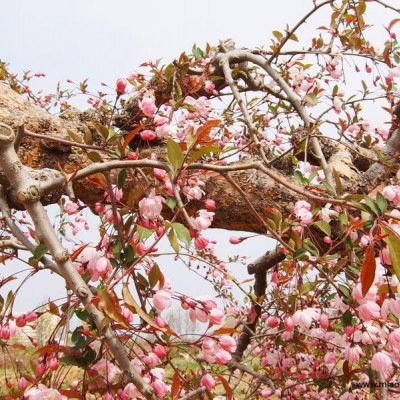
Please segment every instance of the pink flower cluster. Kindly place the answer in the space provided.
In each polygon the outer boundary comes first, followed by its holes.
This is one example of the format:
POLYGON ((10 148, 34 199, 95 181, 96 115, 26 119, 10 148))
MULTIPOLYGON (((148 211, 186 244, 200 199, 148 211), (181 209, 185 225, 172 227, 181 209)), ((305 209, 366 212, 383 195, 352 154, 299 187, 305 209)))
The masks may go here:
POLYGON ((225 317, 224 311, 217 307, 217 303, 208 296, 201 296, 194 299, 184 296, 181 299, 181 305, 183 309, 188 310, 189 308, 189 315, 192 322, 196 322, 196 320, 204 323, 208 322, 211 324, 217 325, 221 324, 225 317))
POLYGON ((25 392, 24 395, 26 400, 41 400, 46 399, 61 400, 65 400, 68 398, 66 397, 61 395, 57 390, 49 388, 43 384, 39 384, 36 388, 32 388, 25 392))
POLYGON ((296 202, 294 210, 296 218, 299 220, 301 226, 304 226, 310 224, 313 220, 313 216, 311 212, 310 213, 311 208, 311 204, 305 201, 301 200, 296 202))
POLYGON ((155 188, 150 193, 148 197, 143 198, 139 203, 139 209, 140 215, 144 218, 150 219, 157 218, 161 213, 162 209, 162 205, 165 201, 164 198, 155 194, 155 188))
POLYGON ((389 201, 393 202, 395 205, 399 205, 400 203, 400 186, 396 185, 389 185, 384 188, 382 192, 383 196, 389 201))
POLYGON ((79 269, 81 269, 80 273, 88 272, 90 276, 90 281, 95 282, 101 278, 105 278, 110 274, 112 270, 112 266, 109 260, 102 251, 97 250, 91 246, 86 246, 80 254, 76 261, 76 264, 79 269), (86 266, 85 271, 81 268, 86 266))
POLYGON ((216 340, 210 337, 204 337, 202 345, 202 352, 204 359, 208 362, 214 362, 220 365, 224 365, 225 364, 232 359, 231 353, 233 353, 236 349, 236 343, 232 336, 224 335, 216 340))
POLYGON ((198 232, 200 233, 204 230, 208 228, 211 224, 215 213, 207 211, 207 210, 202 209, 197 212, 197 217, 193 218, 194 217, 191 218, 198 232))

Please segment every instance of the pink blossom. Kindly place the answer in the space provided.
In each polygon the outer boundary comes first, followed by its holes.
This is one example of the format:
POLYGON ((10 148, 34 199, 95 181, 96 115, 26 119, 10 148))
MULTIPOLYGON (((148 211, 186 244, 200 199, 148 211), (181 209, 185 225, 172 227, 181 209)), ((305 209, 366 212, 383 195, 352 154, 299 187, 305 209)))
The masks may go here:
POLYGON ((219 343, 220 345, 224 350, 229 352, 232 353, 236 350, 237 344, 236 346, 236 342, 233 337, 226 335, 224 335, 219 338, 219 343))
POLYGON ((56 357, 52 357, 46 362, 48 362, 48 366, 51 371, 56 371, 58 369, 60 362, 58 358, 56 357))
POLYGON ((220 365, 224 365, 229 361, 233 358, 232 357, 230 353, 225 350, 221 349, 220 349, 216 352, 215 357, 215 362, 220 365))
POLYGON ((116 82, 116 91, 118 95, 121 95, 125 93, 127 84, 127 80, 123 78, 119 78, 116 82))
POLYGON ((376 371, 380 372, 384 372, 388 370, 392 367, 392 361, 390 357, 387 353, 383 352, 378 352, 373 355, 373 356, 371 360, 371 368, 376 371))
POLYGON ((345 358, 350 364, 354 363, 358 363, 360 356, 364 354, 360 346, 356 345, 357 346, 348 346, 345 350, 345 358))
POLYGON ((216 325, 220 325, 224 319, 225 315, 223 311, 221 309, 217 308, 214 308, 210 310, 209 315, 209 322, 212 324, 216 325))
POLYGON ((155 353, 151 352, 146 356, 145 356, 143 360, 147 366, 152 367, 153 367, 161 363, 161 361, 160 359, 155 353))
POLYGON ((158 138, 163 139, 167 138, 169 136, 170 132, 170 126, 167 124, 163 124, 165 125, 158 126, 155 130, 155 134, 156 134, 158 138))
POLYGON ((218 93, 215 89, 215 86, 213 82, 209 80, 206 80, 204 86, 205 91, 210 94, 217 95, 218 95, 218 93))
POLYGON ((159 357, 162 358, 166 356, 167 355, 167 351, 165 347, 159 344, 156 344, 153 349, 155 354, 159 357))
POLYGON ((79 205, 75 202, 71 203, 69 203, 65 205, 64 210, 68 215, 72 215, 78 212, 80 209, 79 205))
POLYGON ((209 244, 209 240, 206 238, 200 235, 196 236, 194 241, 195 247, 197 250, 201 250, 205 249, 208 245, 209 244))
POLYGON ((152 130, 145 130, 140 133, 141 139, 148 141, 152 141, 153 140, 157 137, 156 133, 152 130))
POLYGON ((232 235, 229 239, 229 241, 230 243, 235 245, 236 244, 237 244, 241 243, 244 239, 243 237, 233 236, 232 235))
POLYGON ((206 199, 205 202, 205 207, 207 211, 215 211, 216 207, 216 202, 212 199, 206 199))
POLYGON ((319 310, 312 308, 305 308, 301 310, 297 310, 293 316, 293 320, 295 324, 303 328, 307 328, 308 329, 311 325, 312 321, 314 321, 318 319, 320 314, 319 310))
POLYGON ((172 304, 172 294, 170 290, 166 289, 161 289, 156 292, 153 297, 153 303, 158 312, 160 312, 167 308, 169 308, 172 304))
POLYGON ((378 304, 372 301, 367 300, 367 302, 359 306, 357 309, 360 318, 364 321, 368 321, 374 319, 379 319, 380 317, 380 308, 378 304))
POLYGON ((370 237, 367 235, 363 235, 361 238, 360 242, 359 243, 360 247, 365 248, 367 247, 370 241, 370 237))
POLYGON ((148 197, 147 197, 143 199, 139 202, 139 209, 141 216, 147 218, 151 219, 152 218, 156 218, 161 214, 162 208, 162 203, 166 201, 163 197, 155 195, 155 189, 153 189, 148 197))
POLYGON ((158 327, 163 328, 165 328, 167 325, 163 318, 159 316, 156 316, 154 319, 154 320, 158 327))
POLYGON ((294 211, 297 215, 297 212, 301 210, 301 209, 305 209, 309 211, 311 210, 311 204, 303 200, 298 200, 300 201, 297 201, 294 208, 294 211))
POLYGON ((153 99, 150 97, 144 97, 142 101, 140 103, 139 101, 139 106, 144 115, 148 117, 153 117, 157 110, 157 108, 155 104, 153 99))
POLYGON ((279 319, 275 316, 271 316, 269 317, 268 317, 266 322, 268 326, 268 327, 272 329, 277 327, 278 325, 279 327, 279 319))
POLYGON ((381 312, 382 318, 386 320, 389 312, 396 316, 394 317, 400 318, 400 301, 396 299, 392 298, 388 298, 386 299, 385 299, 381 307, 381 312))
POLYGON ((310 224, 313 220, 313 216, 311 212, 304 208, 301 208, 296 214, 296 218, 300 221, 300 225, 303 226, 310 224))
MULTIPOLYGON (((117 201, 121 200, 123 196, 123 192, 121 188, 120 190, 116 185, 112 185, 113 191, 114 196, 117 201)), ((110 202, 111 202, 111 197, 109 193, 107 193, 105 197, 105 201, 110 202)))
POLYGON ((91 367, 94 370, 100 375, 104 377, 107 381, 111 383, 116 377, 120 372, 119 368, 116 367, 113 363, 103 358, 91 367))
POLYGON ((340 63, 338 57, 333 57, 330 61, 326 66, 326 70, 328 71, 332 78, 337 79, 339 79, 343 74, 342 67, 341 69, 340 63))
POLYGON ((285 318, 284 322, 285 330, 289 332, 293 331, 295 324, 295 323, 292 317, 290 316, 289 316, 285 318))
POLYGON ((214 213, 215 212, 210 212, 203 209, 202 209, 198 211, 198 215, 196 218, 192 219, 194 223, 196 228, 199 233, 208 228, 211 224, 213 219, 214 213))
POLYGON ((89 261, 87 267, 87 271, 89 272, 90 276, 90 280, 93 282, 97 281, 101 277, 103 278, 107 276, 112 270, 112 266, 108 258, 103 256, 99 256, 100 252, 96 252, 96 256, 89 261))
POLYGON ((387 200, 392 201, 395 205, 399 205, 400 203, 400 186, 396 185, 389 185, 384 188, 382 192, 383 195, 387 200))
POLYGON ((203 195, 205 194, 203 190, 201 190, 199 186, 195 186, 191 187, 186 186, 183 188, 183 192, 188 199, 189 200, 200 200, 203 195))
POLYGON ((328 329, 329 325, 329 319, 327 315, 325 314, 321 314, 320 320, 320 324, 321 328, 325 330, 328 329))
POLYGON ((23 377, 22 377, 18 379, 17 385, 18 389, 22 391, 23 390, 29 385, 29 382, 23 377))
POLYGON ((66 397, 61 395, 57 390, 49 388, 42 384, 39 384, 36 388, 32 388, 25 392, 24 395, 26 399, 27 400, 42 400, 47 399, 58 400, 62 400, 67 399, 66 397))
POLYGON ((162 169, 156 168, 153 169, 153 174, 156 178, 160 180, 164 180, 167 175, 166 171, 162 169))
POLYGON ((151 385, 153 388, 156 395, 160 398, 164 398, 166 395, 168 390, 167 386, 162 380, 156 379, 151 385))
POLYGON ((388 338, 388 342, 391 348, 395 350, 400 351, 400 328, 397 328, 389 334, 388 338))
POLYGON ((383 247, 380 252, 379 254, 382 264, 387 265, 392 265, 391 256, 390 252, 388 247, 383 247))
POLYGON ((202 378, 201 381, 201 385, 206 387, 208 390, 212 390, 215 388, 216 384, 216 383, 213 377, 209 374, 205 374, 202 378))

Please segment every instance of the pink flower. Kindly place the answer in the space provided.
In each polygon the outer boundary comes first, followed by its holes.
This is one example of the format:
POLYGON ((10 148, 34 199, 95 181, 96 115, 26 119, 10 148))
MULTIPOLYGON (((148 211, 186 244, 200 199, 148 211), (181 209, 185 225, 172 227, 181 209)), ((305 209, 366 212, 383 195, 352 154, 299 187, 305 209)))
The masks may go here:
POLYGON ((58 400, 62 400, 66 399, 66 397, 61 395, 57 390, 49 388, 42 384, 39 384, 37 388, 32 388, 25 392, 24 395, 26 399, 27 400, 42 400, 47 399, 58 400))
POLYGON ((221 324, 224 319, 224 313, 221 309, 217 308, 213 308, 209 313, 209 322, 212 324, 217 325, 221 324))
POLYGON ((360 346, 357 345, 352 347, 350 346, 348 346, 345 350, 345 358, 350 364, 354 363, 358 363, 360 356, 364 354, 360 346))
POLYGON ((172 304, 172 294, 170 290, 166 289, 161 289, 156 292, 153 297, 153 303, 158 312, 160 312, 167 308, 169 308, 172 304))
POLYGON ((245 238, 236 236, 231 236, 229 239, 229 241, 230 243, 236 245, 234 244, 238 244, 242 242, 245 238))
POLYGON ((155 354, 156 353, 150 352, 143 360, 147 366, 152 367, 153 367, 161 363, 161 362, 160 358, 155 354))
POLYGON ((56 371, 58 369, 60 362, 58 358, 56 357, 51 357, 48 361, 48 366, 51 371, 56 371))
POLYGON ((71 203, 67 203, 69 204, 65 205, 64 210, 68 215, 72 215, 78 212, 80 208, 79 205, 75 202, 71 203))
POLYGON ((193 217, 192 219, 195 225, 196 228, 199 233, 208 228, 211 224, 213 219, 214 213, 215 212, 209 212, 203 209, 202 209, 198 211, 198 216, 193 220, 193 217))
POLYGON ((386 299, 385 299, 381 307, 381 312, 382 318, 386 320, 388 315, 389 311, 398 318, 400 318, 400 301, 396 299, 392 298, 388 298, 386 299))
POLYGON ((383 352, 378 352, 373 355, 371 362, 371 368, 376 371, 383 372, 384 372, 390 369, 392 365, 392 361, 390 357, 390 356, 383 352))
POLYGON ((142 217, 149 218, 149 219, 156 218, 161 214, 162 208, 162 203, 166 201, 163 197, 155 195, 155 189, 153 189, 148 197, 147 197, 143 199, 139 202, 139 210, 142 217))
POLYGON ((321 328, 325 330, 328 329, 329 325, 329 319, 327 315, 326 314, 322 314, 320 318, 320 324, 321 328))
POLYGON ((153 117, 157 110, 157 108, 155 105, 154 100, 150 97, 144 97, 142 101, 140 103, 139 101, 139 106, 144 115, 148 117, 153 117))
MULTIPOLYGON (((116 185, 112 185, 113 191, 114 196, 117 201, 121 200, 123 196, 123 192, 121 188, 120 190, 116 185)), ((111 197, 109 193, 106 193, 105 200, 105 201, 110 202, 111 202, 111 197)))
POLYGON ((296 218, 300 221, 300 225, 303 226, 310 224, 313 220, 313 216, 311 212, 304 208, 301 208, 296 214, 296 218))
POLYGON ((216 207, 216 202, 212 199, 206 199, 205 202, 205 207, 207 211, 215 211, 216 207))
POLYGON ((200 200, 203 195, 204 195, 204 191, 200 189, 200 187, 199 186, 195 186, 191 187, 186 186, 183 188, 183 192, 186 196, 188 200, 200 200))
POLYGON ((158 357, 162 358, 166 356, 167 355, 167 351, 165 347, 161 345, 157 344, 154 347, 154 352, 158 357))
POLYGON ((389 185, 384 188, 382 192, 383 196, 388 200, 393 202, 394 204, 398 205, 400 202, 400 186, 396 185, 389 185))
POLYGON ((126 79, 122 78, 119 78, 116 82, 116 91, 118 95, 121 95, 125 93, 126 89, 127 83, 126 79))
POLYGON ((337 79, 339 79, 343 74, 343 72, 341 67, 339 64, 339 60, 337 57, 333 57, 330 61, 326 66, 326 70, 328 71, 332 78, 337 79))
POLYGON ((230 353, 225 350, 221 349, 220 349, 216 352, 215 357, 215 362, 220 365, 224 365, 229 361, 233 358, 232 357, 230 353))
POLYGON ((295 324, 293 318, 290 316, 289 316, 285 318, 284 323, 285 329, 288 333, 289 332, 293 331, 295 324))
POLYGON ((154 319, 154 320, 158 327, 163 328, 165 328, 167 325, 165 321, 164 321, 162 317, 158 316, 157 315, 154 319))
POLYGON ((107 381, 111 383, 120 372, 119 368, 116 367, 113 363, 103 358, 91 367, 94 370, 100 375, 104 377, 107 381))
POLYGON ((278 325, 279 327, 279 319, 275 316, 271 316, 269 317, 268 317, 266 322, 268 326, 268 327, 272 329, 277 327, 278 325))
POLYGON ((368 300, 363 304, 358 307, 357 310, 359 314, 359 318, 363 320, 364 321, 368 321, 374 319, 379 319, 380 317, 380 309, 379 305, 375 302, 368 300))
POLYGON ((156 379, 151 385, 153 388, 155 393, 159 398, 163 398, 166 396, 168 389, 166 384, 162 381, 158 379, 156 379))
POLYGON ((222 348, 227 351, 231 353, 235 351, 237 346, 236 343, 232 336, 224 335, 219 338, 219 343, 222 348))
POLYGON ((210 374, 207 374, 203 376, 201 380, 201 385, 206 387, 208 390, 212 390, 215 388, 216 384, 215 380, 214 379, 210 374))
POLYGON ((293 316, 293 320, 295 324, 303 328, 307 328, 308 329, 311 325, 312 321, 316 321, 319 317, 320 312, 316 309, 312 308, 306 308, 301 310, 297 310, 293 316))
POLYGON ((17 383, 17 385, 18 389, 22 391, 23 390, 29 385, 29 383, 24 377, 20 377, 17 383))
POLYGON ((143 140, 150 141, 154 140, 157 137, 156 133, 152 130, 145 130, 141 132, 140 135, 143 140))
POLYGON ((91 278, 89 279, 93 282, 97 281, 101 277, 103 278, 107 276, 112 270, 112 266, 108 258, 107 258, 103 256, 98 256, 98 254, 102 252, 96 252, 96 256, 92 259, 89 262, 87 266, 87 270, 89 273, 91 278))
POLYGON ((167 174, 165 170, 157 168, 154 168, 153 170, 153 174, 156 178, 160 180, 164 180, 167 174))
POLYGON ((382 248, 379 254, 381 261, 384 265, 392 265, 391 256, 390 252, 388 247, 383 247, 385 248, 382 248))
POLYGON ((202 250, 206 248, 209 243, 209 240, 206 238, 200 235, 196 237, 194 241, 195 247, 198 250, 202 250))
POLYGON ((389 334, 388 338, 388 342, 391 348, 395 350, 400 351, 400 328, 398 328, 389 334))

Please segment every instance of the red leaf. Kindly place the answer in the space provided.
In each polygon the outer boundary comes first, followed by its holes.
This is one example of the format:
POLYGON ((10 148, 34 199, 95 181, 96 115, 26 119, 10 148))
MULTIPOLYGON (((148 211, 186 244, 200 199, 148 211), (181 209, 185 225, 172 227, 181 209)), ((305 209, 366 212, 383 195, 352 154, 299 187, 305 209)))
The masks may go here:
POLYGON ((220 375, 216 375, 216 376, 220 381, 224 388, 226 393, 226 396, 227 400, 231 400, 233 397, 233 391, 229 385, 226 379, 220 375))
POLYGON ((397 19, 393 19, 388 26, 388 31, 390 32, 393 26, 398 22, 400 22, 400 20, 398 17, 397 19))
POLYGON ((129 144, 133 139, 140 131, 143 127, 142 123, 141 125, 140 123, 136 128, 129 132, 125 139, 121 149, 122 150, 121 153, 124 154, 124 151, 129 144))
POLYGON ((172 398, 173 400, 178 397, 181 387, 181 381, 178 373, 176 371, 173 376, 173 378, 171 388, 171 392, 172 398))
POLYGON ((361 273, 360 277, 361 283, 362 295, 365 296, 369 290, 374 280, 375 276, 376 266, 375 253, 373 243, 371 243, 366 250, 364 260, 361 269, 361 273))
POLYGON ((206 122, 203 125, 197 129, 196 133, 196 137, 195 144, 200 143, 206 144, 210 144, 214 142, 214 140, 209 137, 209 134, 212 128, 214 128, 220 125, 221 121, 219 120, 210 120, 206 122))
POLYGON ((81 253, 89 244, 90 243, 87 243, 80 246, 72 253, 70 257, 72 261, 75 261, 77 258, 81 253))

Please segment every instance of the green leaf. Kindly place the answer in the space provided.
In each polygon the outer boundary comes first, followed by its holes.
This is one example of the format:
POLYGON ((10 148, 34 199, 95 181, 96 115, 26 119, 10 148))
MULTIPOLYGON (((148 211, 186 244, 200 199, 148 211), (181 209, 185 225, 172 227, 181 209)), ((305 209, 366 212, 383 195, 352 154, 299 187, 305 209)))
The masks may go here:
POLYGON ((173 249, 176 253, 179 253, 180 247, 174 230, 172 229, 170 229, 167 235, 171 245, 173 249))
POLYGON ((148 277, 150 286, 152 289, 159 281, 160 283, 160 287, 163 287, 165 282, 165 280, 164 276, 161 271, 157 263, 154 263, 151 269, 148 277))
POLYGON ((68 129, 67 132, 68 134, 72 140, 73 141, 77 143, 83 143, 83 140, 81 136, 72 131, 68 129))
POLYGON ((199 149, 195 151, 191 152, 191 153, 188 159, 189 162, 193 162, 198 160, 199 159, 203 156, 214 154, 216 155, 226 151, 228 149, 221 149, 220 147, 216 146, 204 146, 199 149))
POLYGON ((332 172, 333 178, 334 178, 337 191, 338 194, 341 194, 343 190, 343 187, 339 173, 337 172, 335 168, 333 168, 332 172))
POLYGON ((100 162, 102 159, 101 155, 97 152, 96 151, 92 151, 88 153, 88 158, 93 162, 100 162))
POLYGON ((364 200, 366 204, 372 211, 376 216, 380 216, 381 214, 381 212, 378 206, 370 197, 366 196, 364 196, 364 200))
POLYGON ((342 314, 341 320, 344 327, 352 325, 352 314, 348 309, 346 312, 342 314))
POLYGON ((124 185, 127 178, 127 171, 126 169, 122 169, 118 175, 117 185, 119 189, 123 188, 124 185))
POLYGON ((314 106, 318 104, 318 101, 316 95, 312 93, 308 93, 310 94, 306 94, 305 97, 306 102, 311 105, 314 106))
POLYGON ((323 186, 326 188, 327 192, 333 196, 337 195, 336 194, 335 190, 328 182, 324 181, 322 181, 323 186))
POLYGON ((279 42, 283 37, 283 35, 280 31, 275 30, 271 33, 278 39, 279 42))
POLYGON ((390 228, 386 226, 383 230, 388 236, 384 238, 384 240, 388 245, 391 257, 392 267, 398 279, 400 280, 400 239, 396 233, 390 228))
POLYGON ((190 246, 191 240, 190 234, 188 230, 185 226, 180 223, 172 223, 172 226, 175 232, 177 237, 185 246, 187 248, 190 246))
POLYGON ((33 255, 35 259, 39 260, 46 254, 48 250, 46 246, 42 243, 38 245, 33 252, 33 255))
POLYGON ((174 172, 176 172, 180 167, 181 169, 184 160, 184 156, 181 148, 178 143, 173 140, 173 139, 169 138, 167 144, 167 149, 168 159, 171 165, 174 172))
POLYGON ((204 53, 195 43, 192 48, 192 53, 196 60, 198 60, 204 58, 204 53))
POLYGON ((165 204, 172 210, 174 210, 176 206, 176 199, 174 197, 170 197, 166 199, 165 204))
POLYGON ((326 221, 320 220, 322 221, 317 221, 312 224, 313 225, 317 226, 320 230, 328 236, 331 236, 331 229, 329 223, 326 222, 326 221))
POLYGON ((376 199, 376 203, 380 210, 382 215, 387 211, 387 209, 388 205, 386 200, 383 195, 379 192, 377 192, 376 199))
POLYGON ((93 139, 91 131, 90 131, 86 125, 83 126, 84 134, 83 139, 85 144, 92 145, 93 143, 93 139))
POLYGON ((311 241, 309 238, 305 238, 303 242, 305 249, 311 253, 312 255, 317 256, 319 255, 319 252, 317 248, 311 241))
POLYGON ((137 227, 136 227, 138 235, 139 241, 141 241, 145 240, 151 236, 155 231, 156 230, 152 230, 142 227, 141 225, 137 225, 137 227))
POLYGON ((300 185, 303 185, 304 183, 304 179, 303 175, 299 170, 295 170, 294 173, 293 177, 295 182, 300 185))

